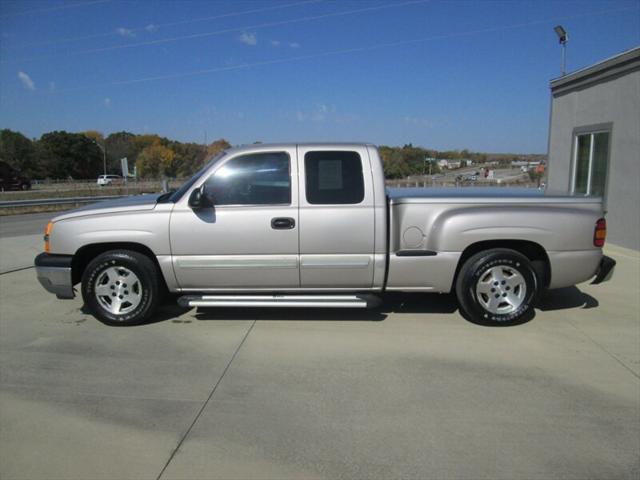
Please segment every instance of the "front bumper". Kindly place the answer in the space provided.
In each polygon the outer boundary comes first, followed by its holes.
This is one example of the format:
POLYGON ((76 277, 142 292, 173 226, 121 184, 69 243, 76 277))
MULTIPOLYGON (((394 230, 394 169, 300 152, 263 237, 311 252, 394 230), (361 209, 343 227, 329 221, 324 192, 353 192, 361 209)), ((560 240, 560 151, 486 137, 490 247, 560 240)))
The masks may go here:
POLYGON ((38 280, 43 287, 49 292, 54 294, 61 299, 72 299, 75 295, 72 280, 72 255, 54 255, 45 253, 41 253, 35 259, 35 267, 38 280))
POLYGON ((610 280, 613 274, 614 269, 616 264, 615 260, 607 256, 603 256, 601 260, 600 264, 595 277, 591 284, 599 284, 606 281, 610 280))

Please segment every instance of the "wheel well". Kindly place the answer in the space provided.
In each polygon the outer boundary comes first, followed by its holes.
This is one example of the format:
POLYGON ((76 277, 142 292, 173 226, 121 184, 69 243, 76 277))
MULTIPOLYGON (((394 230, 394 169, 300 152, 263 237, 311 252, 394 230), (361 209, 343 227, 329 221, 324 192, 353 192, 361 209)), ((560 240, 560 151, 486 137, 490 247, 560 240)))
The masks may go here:
POLYGON ((103 243, 86 245, 82 247, 74 254, 72 262, 72 281, 74 285, 80 282, 85 269, 92 260, 99 255, 107 251, 114 250, 128 250, 137 252, 145 255, 151 259, 155 264, 161 279, 164 283, 164 278, 161 272, 159 264, 155 255, 152 250, 142 244, 126 242, 112 242, 108 243, 103 243))
POLYGON ((483 241, 472 244, 465 248, 459 260, 454 277, 453 285, 455 285, 460 270, 468 258, 482 251, 497 248, 506 248, 514 250, 524 255, 530 260, 535 271, 542 284, 544 289, 549 285, 551 276, 549 259, 545 250, 542 246, 532 241, 520 240, 490 240, 488 241, 483 241))

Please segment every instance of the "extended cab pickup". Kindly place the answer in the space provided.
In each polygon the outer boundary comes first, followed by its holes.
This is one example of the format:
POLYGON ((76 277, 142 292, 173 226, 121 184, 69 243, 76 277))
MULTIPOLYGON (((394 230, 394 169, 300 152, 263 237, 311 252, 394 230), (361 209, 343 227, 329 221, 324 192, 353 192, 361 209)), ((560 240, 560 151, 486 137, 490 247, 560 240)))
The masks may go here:
POLYGON ((218 155, 178 190, 160 195, 144 195, 99 203, 60 215, 47 224, 44 252, 35 259, 37 276, 44 288, 62 298, 74 298, 74 285, 81 283, 82 299, 96 317, 110 325, 140 324, 152 315, 163 294, 179 294, 178 302, 185 306, 367 307, 375 305, 385 291, 455 292, 464 315, 485 325, 519 322, 532 312, 535 296, 545 288, 567 287, 594 277, 597 284, 611 276, 615 262, 602 254, 606 227, 600 198, 548 194, 532 189, 447 188, 386 190, 382 162, 375 146, 367 144, 279 144, 232 148, 218 155))

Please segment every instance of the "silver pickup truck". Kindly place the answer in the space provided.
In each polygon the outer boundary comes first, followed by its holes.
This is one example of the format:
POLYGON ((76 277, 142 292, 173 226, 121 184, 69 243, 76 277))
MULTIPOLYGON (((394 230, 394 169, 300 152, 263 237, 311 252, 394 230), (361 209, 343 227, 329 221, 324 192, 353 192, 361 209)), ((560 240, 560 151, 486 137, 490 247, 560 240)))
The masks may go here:
POLYGON ((37 277, 45 289, 61 298, 74 298, 74 285, 80 283, 84 303, 97 318, 110 325, 134 325, 149 319, 162 297, 174 294, 182 306, 301 307, 372 307, 387 291, 456 293, 463 315, 474 321, 491 325, 520 322, 533 311, 533 303, 540 290, 570 286, 594 277, 597 284, 611 276, 615 262, 601 253, 607 231, 600 198, 548 194, 528 189, 402 189, 392 192, 385 189, 383 165, 376 147, 368 144, 276 144, 232 148, 218 155, 178 190, 160 195, 144 195, 99 203, 58 216, 45 229, 45 251, 35 259, 37 277))

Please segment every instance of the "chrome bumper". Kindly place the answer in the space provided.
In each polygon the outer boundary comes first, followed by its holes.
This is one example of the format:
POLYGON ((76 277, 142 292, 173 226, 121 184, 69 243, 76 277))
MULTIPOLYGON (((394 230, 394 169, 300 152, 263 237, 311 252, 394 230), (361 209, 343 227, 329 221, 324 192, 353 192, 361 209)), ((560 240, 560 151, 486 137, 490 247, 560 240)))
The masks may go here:
POLYGON ((61 299, 72 299, 75 295, 72 280, 72 271, 71 266, 72 256, 68 255, 53 255, 45 253, 40 253, 35 260, 35 267, 37 278, 41 285, 49 292, 54 294, 61 299))

